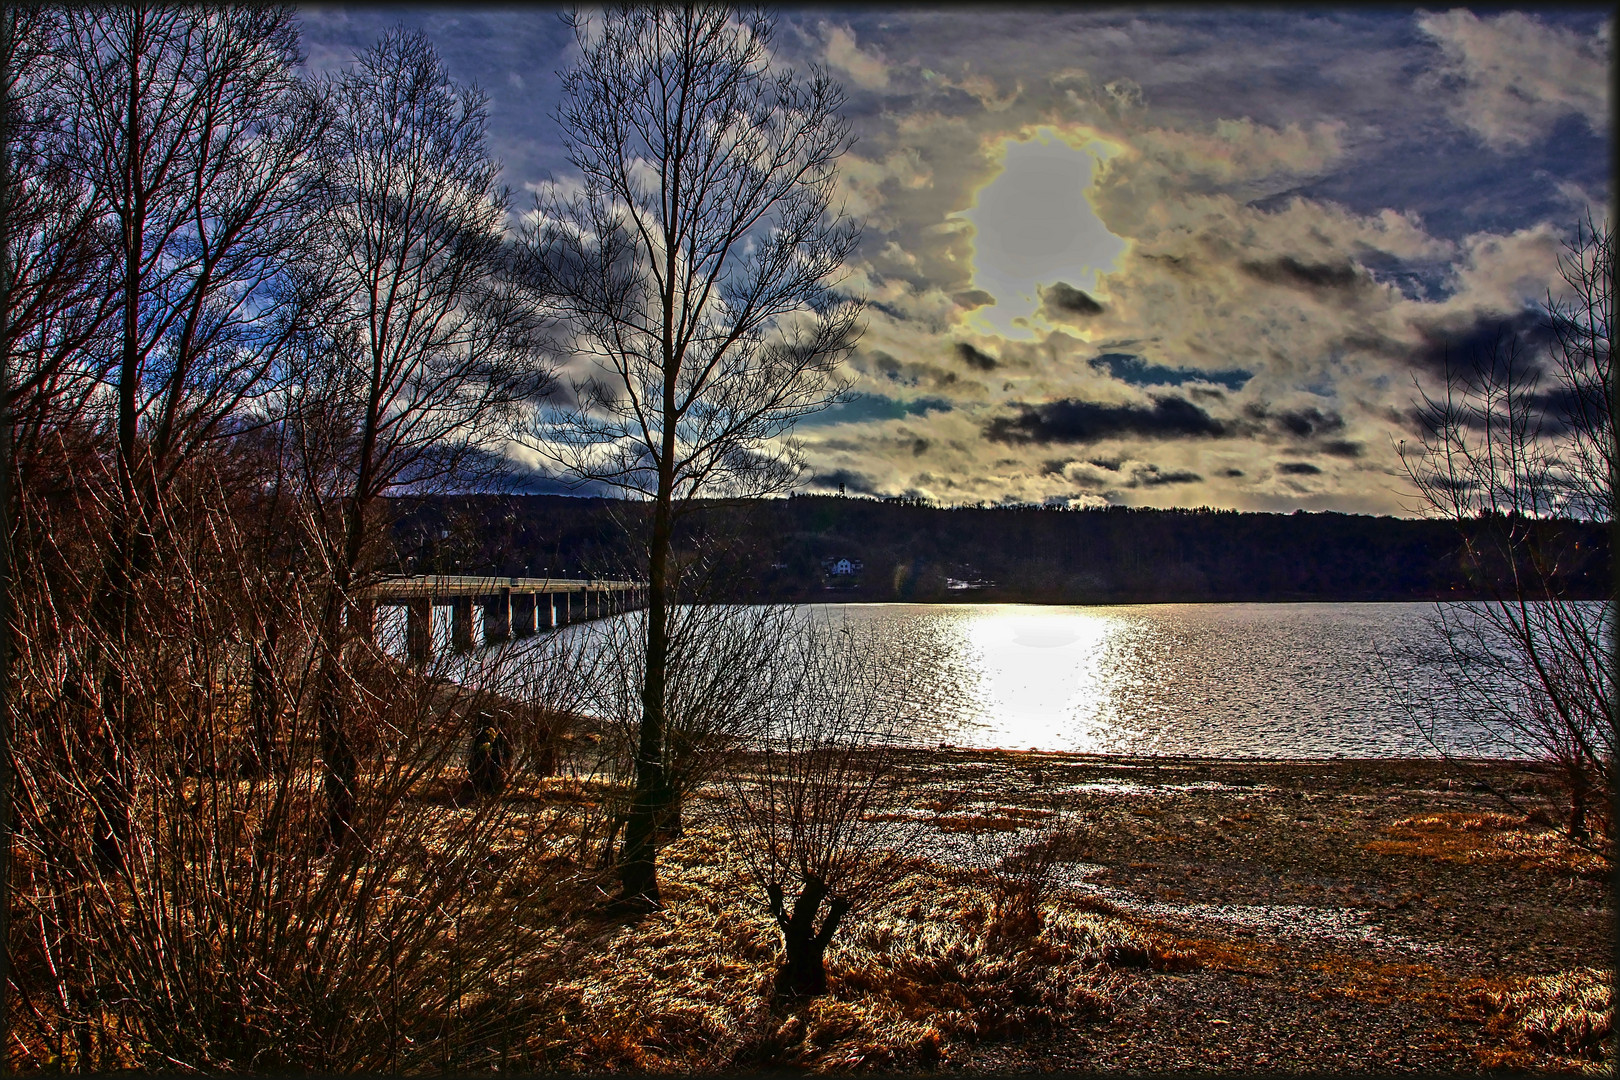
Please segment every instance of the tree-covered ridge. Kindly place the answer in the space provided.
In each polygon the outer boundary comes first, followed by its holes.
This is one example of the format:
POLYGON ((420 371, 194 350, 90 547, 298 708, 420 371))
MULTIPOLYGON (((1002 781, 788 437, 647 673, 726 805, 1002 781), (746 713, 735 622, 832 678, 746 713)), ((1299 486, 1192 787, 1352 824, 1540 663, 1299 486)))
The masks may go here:
MULTIPOLYGON (((1490 598, 1493 586, 1462 559, 1464 535, 1453 522, 1336 513, 1248 513, 1220 510, 1109 509, 1060 511, 1032 507, 940 508, 906 502, 802 495, 785 500, 706 504, 685 527, 686 550, 723 541, 723 565, 712 576, 716 599, 800 601, 949 601, 1071 603, 1178 601, 1405 601, 1490 598), (844 557, 862 564, 858 574, 830 574, 824 563, 844 557)), ((434 497, 410 504, 397 527, 403 570, 617 575, 628 563, 624 525, 634 526, 645 507, 624 501, 547 495, 434 497)), ((1604 525, 1548 520, 1541 550, 1571 597, 1601 599, 1609 581, 1608 542, 1604 525)))

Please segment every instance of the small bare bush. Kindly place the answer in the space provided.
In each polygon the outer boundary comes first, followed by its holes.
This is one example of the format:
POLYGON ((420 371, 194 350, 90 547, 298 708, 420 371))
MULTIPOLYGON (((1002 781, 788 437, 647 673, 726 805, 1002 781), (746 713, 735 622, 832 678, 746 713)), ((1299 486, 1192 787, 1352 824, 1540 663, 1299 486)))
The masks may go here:
POLYGON ((882 902, 908 867, 939 812, 908 810, 904 805, 901 760, 904 676, 885 663, 878 649, 848 629, 810 625, 796 638, 789 682, 754 750, 729 775, 723 811, 741 860, 783 934, 783 957, 776 985, 784 997, 813 996, 826 991, 825 954, 838 927, 851 916, 882 902))
MULTIPOLYGON (((794 610, 785 607, 688 604, 668 611, 661 767, 664 789, 659 833, 666 839, 681 836, 686 797, 725 768, 738 749, 759 736, 780 693, 784 669, 779 660, 785 645, 798 631, 794 610)), ((634 775, 642 721, 648 629, 645 609, 591 626, 589 647, 597 662, 589 706, 604 719, 599 768, 628 782, 634 775)), ((619 813, 628 811, 628 792, 619 813)))

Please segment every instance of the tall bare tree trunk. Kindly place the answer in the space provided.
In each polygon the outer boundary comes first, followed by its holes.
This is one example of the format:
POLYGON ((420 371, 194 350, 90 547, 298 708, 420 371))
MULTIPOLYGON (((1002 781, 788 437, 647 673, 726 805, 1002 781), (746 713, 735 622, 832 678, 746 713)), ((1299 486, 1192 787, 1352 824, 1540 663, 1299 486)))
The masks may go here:
POLYGON ((655 904, 659 901, 656 873, 656 849, 658 826, 669 800, 664 765, 665 710, 668 654, 669 564, 672 533, 672 507, 667 491, 656 501, 650 540, 646 661, 642 695, 642 712, 635 766, 635 783, 619 865, 623 900, 655 904))
POLYGON ((127 146, 122 183, 125 200, 118 209, 121 225, 123 316, 118 381, 116 447, 117 498, 110 527, 112 534, 97 622, 101 635, 102 768, 97 796, 94 840, 98 856, 107 866, 119 866, 129 834, 133 776, 129 758, 127 705, 123 669, 134 610, 138 539, 146 530, 137 473, 139 393, 142 371, 141 328, 142 257, 145 247, 145 190, 141 156, 133 149, 141 145, 142 113, 140 62, 146 51, 146 9, 138 6, 133 9, 128 52, 128 86, 123 119, 127 146))
POLYGON ((704 493, 758 496, 792 487, 803 464, 786 434, 797 419, 831 405, 848 385, 839 366, 858 336, 860 304, 833 294, 839 269, 858 244, 859 228, 832 208, 837 161, 849 144, 842 93, 822 72, 797 81, 772 63, 770 16, 719 7, 621 6, 595 17, 571 17, 582 59, 563 76, 565 102, 560 110, 569 160, 585 178, 581 193, 543 197, 544 219, 571 227, 537 226, 533 235, 545 279, 604 371, 578 404, 540 417, 538 449, 570 472, 650 499, 654 513, 648 547, 647 628, 634 787, 620 859, 621 901, 657 903, 656 845, 683 778, 669 761, 668 675, 672 652, 671 612, 681 600, 671 546, 675 516, 704 493))
MULTIPOLYGON (((321 627, 321 673, 317 688, 318 731, 324 768, 323 785, 327 808, 326 844, 340 847, 352 833, 357 777, 357 762, 349 732, 348 696, 342 684, 348 649, 344 623, 351 590, 365 545, 365 501, 358 493, 349 500, 345 511, 343 546, 333 568, 333 580, 323 611, 321 627)), ((362 461, 359 487, 369 480, 369 461, 362 461)))
POLYGON ((4 1067, 9 1051, 9 933, 12 803, 11 668, 12 523, 11 498, 12 453, 10 396, 11 386, 10 343, 11 249, 10 215, 12 204, 11 156, 12 104, 17 22, 16 6, 8 6, 0 15, 0 1049, 0 1067, 4 1067))

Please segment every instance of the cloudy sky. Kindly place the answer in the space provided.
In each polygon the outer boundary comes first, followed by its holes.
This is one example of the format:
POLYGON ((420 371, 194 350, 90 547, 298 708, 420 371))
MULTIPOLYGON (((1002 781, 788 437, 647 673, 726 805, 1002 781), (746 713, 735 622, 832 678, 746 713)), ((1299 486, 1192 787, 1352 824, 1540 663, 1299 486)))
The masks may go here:
MULTIPOLYGON (((1533 334, 1533 307, 1558 288, 1557 257, 1577 221, 1605 215, 1610 195, 1608 10, 1139 9, 902 8, 785 9, 774 46, 782 64, 822 63, 844 82, 857 143, 841 169, 846 206, 865 221, 863 245, 848 272, 870 303, 865 336, 852 359, 858 396, 800 426, 819 490, 922 495, 943 504, 1007 501, 1411 513, 1397 445, 1410 437, 1415 381, 1431 386, 1442 363, 1502 331, 1533 334)), ((491 98, 491 142, 521 209, 537 184, 568 177, 554 120, 559 71, 575 59, 571 34, 548 8, 304 7, 301 12, 310 67, 333 71, 395 24, 426 31, 458 79, 477 83, 491 98)))

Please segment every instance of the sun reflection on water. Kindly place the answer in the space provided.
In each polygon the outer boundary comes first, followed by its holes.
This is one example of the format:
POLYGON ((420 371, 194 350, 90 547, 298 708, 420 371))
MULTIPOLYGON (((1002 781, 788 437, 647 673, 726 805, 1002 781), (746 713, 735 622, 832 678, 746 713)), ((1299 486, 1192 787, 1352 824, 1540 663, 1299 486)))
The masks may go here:
MULTIPOLYGON (((872 603, 799 606, 804 618, 827 629, 849 628, 877 650, 896 679, 894 706, 918 744, 1002 749, 1248 757, 1433 756, 1440 737, 1452 752, 1513 755, 1448 706, 1447 687, 1424 652, 1432 652, 1433 605, 1412 603, 1186 604, 1079 606, 872 603), (1414 722, 1414 702, 1425 718, 1423 731, 1414 722)), ((563 631, 568 636, 594 633, 586 623, 563 631)))
POLYGON ((1055 747, 1084 751, 1102 750, 1095 723, 1108 712, 1110 684, 1104 662, 1110 641, 1129 628, 1120 618, 1087 611, 1004 606, 976 608, 966 621, 965 638, 977 661, 980 697, 989 708, 980 719, 979 738, 987 744, 1012 748, 1055 747))

